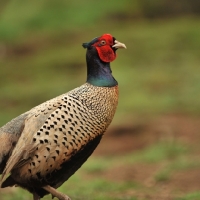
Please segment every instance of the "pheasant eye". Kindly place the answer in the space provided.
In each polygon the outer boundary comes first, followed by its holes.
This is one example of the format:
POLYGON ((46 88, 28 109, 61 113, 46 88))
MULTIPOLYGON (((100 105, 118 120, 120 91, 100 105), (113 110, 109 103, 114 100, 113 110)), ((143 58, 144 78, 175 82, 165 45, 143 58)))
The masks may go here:
POLYGON ((105 45, 106 43, 106 41, 105 40, 101 40, 100 43, 101 45, 105 45))

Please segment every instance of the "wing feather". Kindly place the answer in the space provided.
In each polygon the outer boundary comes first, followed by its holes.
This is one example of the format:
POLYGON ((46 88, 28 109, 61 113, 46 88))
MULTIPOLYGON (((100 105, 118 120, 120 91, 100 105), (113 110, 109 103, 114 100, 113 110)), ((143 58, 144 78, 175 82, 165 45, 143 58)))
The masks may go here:
MULTIPOLYGON (((32 144, 32 140, 33 136, 39 129, 44 123, 51 113, 55 111, 60 105, 61 103, 62 95, 58 97, 44 103, 32 109, 28 112, 26 114, 24 118, 23 119, 23 128, 20 134, 19 135, 17 143, 15 147, 12 152, 12 153, 7 162, 3 172, 2 175, 1 180, 3 180, 6 175, 11 172, 12 169, 19 167, 27 163, 33 153, 36 149, 37 147, 33 146, 32 144)), ((16 120, 13 120, 13 125, 15 124, 16 120)), ((6 130, 5 126, 2 130, 6 130)), ((9 128, 6 129, 10 130, 9 128)))

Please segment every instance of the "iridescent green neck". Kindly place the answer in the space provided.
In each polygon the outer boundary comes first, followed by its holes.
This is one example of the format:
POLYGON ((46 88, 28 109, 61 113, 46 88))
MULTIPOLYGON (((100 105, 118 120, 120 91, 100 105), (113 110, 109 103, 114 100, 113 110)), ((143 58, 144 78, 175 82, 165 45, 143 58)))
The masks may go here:
POLYGON ((104 87, 112 87, 118 85, 117 81, 116 81, 112 75, 112 72, 110 67, 110 63, 105 62, 101 61, 95 48, 90 48, 92 49, 87 50, 86 58, 87 62, 87 82, 95 86, 104 87))

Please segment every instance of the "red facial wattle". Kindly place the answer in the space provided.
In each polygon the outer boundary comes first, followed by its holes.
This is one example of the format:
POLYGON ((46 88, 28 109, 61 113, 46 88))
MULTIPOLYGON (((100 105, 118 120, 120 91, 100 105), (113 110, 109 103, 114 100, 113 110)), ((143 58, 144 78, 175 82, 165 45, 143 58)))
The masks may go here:
POLYGON ((115 61, 116 55, 113 50, 110 46, 105 46, 103 47, 96 47, 98 54, 101 60, 105 62, 112 62, 114 59, 115 61))
POLYGON ((114 44, 113 37, 109 34, 105 34, 101 36, 96 43, 93 44, 97 50, 98 54, 100 58, 103 62, 111 62, 116 59, 116 54, 113 48, 112 47, 114 44))

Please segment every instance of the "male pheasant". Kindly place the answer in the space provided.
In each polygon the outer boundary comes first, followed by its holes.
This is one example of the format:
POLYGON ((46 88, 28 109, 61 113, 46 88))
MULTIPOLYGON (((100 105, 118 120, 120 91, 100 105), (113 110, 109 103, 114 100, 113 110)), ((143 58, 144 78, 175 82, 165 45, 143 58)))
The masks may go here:
POLYGON ((61 200, 70 199, 67 195, 61 193, 56 190, 61 185, 72 175, 76 172, 92 153, 100 141, 103 135, 113 118, 118 102, 118 84, 112 75, 110 67, 110 62, 116 58, 116 50, 119 48, 126 48, 126 46, 118 41, 109 34, 105 34, 87 43, 83 43, 83 47, 87 49, 86 59, 87 63, 87 80, 85 84, 67 93, 50 100, 36 107, 12 120, 0 128, 0 173, 2 173, 1 186, 3 188, 16 185, 21 187, 32 193, 34 200, 38 200, 49 193, 61 200), (10 175, 6 178, 9 173, 10 175))

